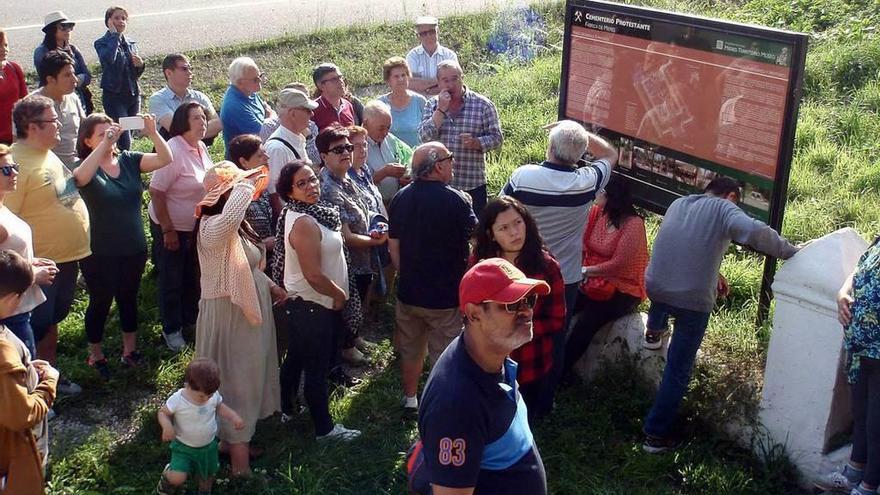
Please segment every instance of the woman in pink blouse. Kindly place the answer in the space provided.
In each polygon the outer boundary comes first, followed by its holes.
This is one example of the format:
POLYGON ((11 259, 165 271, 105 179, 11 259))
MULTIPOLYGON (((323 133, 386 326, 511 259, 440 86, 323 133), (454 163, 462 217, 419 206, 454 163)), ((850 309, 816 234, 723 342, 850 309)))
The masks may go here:
POLYGON ((171 163, 153 174, 149 188, 150 197, 149 212, 153 245, 153 260, 158 271, 159 307, 166 344, 173 352, 179 352, 186 344, 182 335, 183 328, 194 325, 197 319, 199 294, 198 260, 191 245, 196 221, 194 214, 196 206, 204 195, 203 183, 206 170, 213 165, 206 146, 202 141, 207 131, 207 120, 203 107, 195 102, 187 102, 178 107, 173 116, 169 131, 170 137, 168 144, 174 158, 171 163))

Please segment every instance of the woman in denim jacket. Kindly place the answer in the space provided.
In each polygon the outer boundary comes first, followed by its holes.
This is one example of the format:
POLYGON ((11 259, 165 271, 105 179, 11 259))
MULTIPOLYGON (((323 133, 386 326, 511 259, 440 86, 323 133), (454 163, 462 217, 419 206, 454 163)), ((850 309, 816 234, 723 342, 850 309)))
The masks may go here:
MULTIPOLYGON (((128 13, 123 7, 112 6, 105 13, 105 24, 109 30, 102 37, 95 41, 94 45, 102 66, 101 87, 103 91, 102 100, 105 113, 118 122, 120 117, 135 116, 139 111, 139 88, 137 80, 143 73, 145 66, 143 60, 138 56, 135 42, 130 40, 123 34, 127 25, 128 13)), ((127 130, 119 138, 117 146, 120 151, 129 150, 131 141, 130 134, 127 130)))

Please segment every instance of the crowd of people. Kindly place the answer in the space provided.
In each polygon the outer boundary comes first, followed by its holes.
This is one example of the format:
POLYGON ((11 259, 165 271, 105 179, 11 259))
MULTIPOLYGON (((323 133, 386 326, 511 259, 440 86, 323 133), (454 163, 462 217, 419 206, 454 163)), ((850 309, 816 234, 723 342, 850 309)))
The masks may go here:
MULTIPOLYGON (((311 93, 305 83, 289 82, 269 104, 260 94, 266 75, 251 57, 237 57, 228 67, 228 87, 217 112, 208 95, 192 87, 193 67, 185 54, 168 54, 160 66, 167 85, 149 97, 149 113, 141 113, 139 79, 146 67, 127 31, 128 11, 112 6, 103 17, 108 31, 93 44, 101 64, 102 113, 95 112, 90 89, 91 73, 70 38, 75 24, 61 11, 45 16, 45 40, 33 53, 40 86, 28 94, 21 66, 6 59, 7 35, 0 30, 0 397, 5 405, 0 417, 0 493, 40 494, 48 454, 46 425, 56 394, 77 394, 82 389, 54 368, 59 325, 69 313, 81 271, 89 301, 85 316, 89 366, 105 381, 114 373, 101 342, 111 306, 115 299, 122 332, 121 366, 139 367, 137 292, 149 258, 158 274, 158 305, 165 346, 178 353, 194 340, 195 358, 186 369, 185 384, 158 411, 163 441, 171 441, 171 460, 157 485, 157 493, 171 493, 193 475, 201 493, 209 493, 219 453, 228 453, 232 476, 247 476, 261 449, 251 443, 258 421, 278 413, 283 424, 307 407, 317 441, 350 441, 362 433, 334 421, 329 405, 329 381, 350 387, 360 382, 340 364, 364 365, 373 346, 361 335, 370 304, 396 293, 394 347, 399 357, 402 412, 418 418, 419 439, 408 455, 409 486, 418 493, 546 493, 546 474, 530 428, 552 412, 556 390, 574 379, 574 370, 602 326, 633 311, 650 297, 645 348, 658 349, 669 339, 667 362, 656 400, 645 420, 643 450, 654 454, 676 447, 674 422, 717 297, 728 289, 718 270, 731 241, 786 260, 799 249, 740 209, 741 185, 729 178, 713 179, 704 192, 677 199, 668 209, 649 257, 645 224, 623 179, 613 174, 619 150, 574 121, 559 121, 550 129, 545 162, 517 167, 496 199, 487 194, 486 154, 503 144, 502 126, 493 101, 467 86, 456 53, 438 42, 439 20, 423 16, 414 23, 420 43, 404 57, 389 57, 381 69, 390 92, 364 104, 352 94, 338 65, 326 62, 314 67, 311 93), (130 118, 153 146, 151 153, 131 152, 130 118), (142 221, 143 174, 148 174, 150 252, 142 221), (214 163, 207 148, 222 132, 226 161, 214 163), (427 356, 431 376, 419 396, 427 356)), ((880 412, 870 397, 877 384, 880 345, 871 286, 876 255, 872 247, 850 284, 841 291, 841 320, 850 330, 856 398, 858 446, 848 467, 830 481, 862 495, 880 482, 873 421, 880 412)))

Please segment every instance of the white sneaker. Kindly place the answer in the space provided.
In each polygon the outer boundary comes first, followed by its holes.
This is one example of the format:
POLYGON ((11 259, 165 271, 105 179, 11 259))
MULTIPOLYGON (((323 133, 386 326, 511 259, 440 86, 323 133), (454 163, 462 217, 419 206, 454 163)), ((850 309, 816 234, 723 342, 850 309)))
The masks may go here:
POLYGON ((325 440, 336 440, 349 441, 354 439, 361 435, 361 431, 347 428, 340 424, 335 424, 332 430, 326 434, 321 436, 317 436, 316 439, 320 441, 325 440))
POLYGON ((71 396, 80 394, 82 392, 82 388, 77 384, 62 376, 58 381, 56 387, 56 391, 58 394, 71 396))
POLYGON ((171 333, 167 334, 163 333, 163 336, 167 346, 172 352, 178 353, 182 351, 187 344, 184 339, 181 331, 171 333))
POLYGON ((417 412, 419 407, 418 400, 416 396, 410 397, 403 397, 403 407, 405 411, 410 412, 417 412))
POLYGON ((822 490, 848 494, 857 487, 861 480, 862 471, 853 469, 848 463, 841 469, 831 473, 819 479, 814 481, 814 485, 822 490), (856 478, 856 482, 851 480, 856 478))

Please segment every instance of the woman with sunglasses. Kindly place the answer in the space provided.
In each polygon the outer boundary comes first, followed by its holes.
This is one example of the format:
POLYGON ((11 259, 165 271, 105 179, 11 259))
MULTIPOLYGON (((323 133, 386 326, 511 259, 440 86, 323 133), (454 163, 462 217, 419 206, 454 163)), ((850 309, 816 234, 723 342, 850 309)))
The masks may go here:
POLYGON ((299 387, 300 376, 304 375, 304 395, 318 440, 335 439, 348 441, 360 435, 360 431, 349 429, 340 424, 334 424, 330 415, 327 378, 335 356, 335 337, 343 331, 342 311, 350 297, 350 284, 342 231, 342 222, 338 208, 322 199, 320 181, 307 161, 298 160, 289 163, 281 170, 276 189, 277 193, 287 200, 279 218, 273 278, 281 278, 290 298, 284 305, 292 325, 288 326, 289 342, 298 344, 290 347, 281 369, 281 396, 282 422, 289 422, 294 414, 294 397, 299 387))
POLYGON ((533 218, 525 207, 517 200, 508 196, 502 196, 488 203, 480 215, 478 227, 475 231, 473 253, 469 261, 471 266, 482 260, 496 257, 505 259, 513 264, 531 278, 546 281, 551 289, 550 294, 539 298, 535 304, 533 316, 533 339, 511 353, 511 357, 519 364, 517 377, 531 420, 540 419, 552 410, 555 384, 549 375, 553 365, 553 335, 563 331, 565 317, 564 284, 559 264, 546 248, 533 218))
MULTIPOLYGON (((387 228, 371 228, 372 220, 380 213, 376 207, 374 198, 369 195, 350 178, 349 173, 351 169, 354 146, 349 139, 350 134, 348 130, 338 125, 331 125, 323 130, 316 139, 316 144, 321 155, 323 166, 320 171, 321 187, 321 194, 324 200, 338 207, 342 224, 342 236, 349 255, 349 272, 353 274, 360 303, 364 303, 374 275, 379 270, 378 263, 373 263, 372 248, 384 245, 387 241, 387 228)), ((365 360, 362 351, 366 351, 367 343, 358 334, 359 325, 348 324, 349 331, 343 340, 341 355, 349 364, 364 364, 365 360)), ((359 143, 361 152, 363 144, 359 143)))
POLYGON ((38 286, 51 284, 58 269, 52 260, 34 257, 31 227, 23 220, 10 211, 4 204, 5 196, 17 188, 18 166, 13 162, 10 148, 0 143, 0 249, 14 251, 32 264, 34 273, 34 284, 22 295, 19 305, 11 315, 0 321, 0 325, 7 327, 26 345, 32 357, 36 357, 35 341, 30 322, 31 310, 47 299, 38 286))
POLYGON ((7 60, 9 50, 7 36, 4 30, 0 29, 0 144, 11 145, 13 141, 12 113, 15 103, 29 94, 24 73, 19 63, 7 60))
POLYGON ((87 115, 92 113, 94 109, 91 92, 88 87, 92 77, 88 67, 81 53, 76 46, 70 43, 70 38, 75 25, 62 11, 54 11, 45 16, 43 30, 45 34, 42 43, 35 48, 33 56, 34 66, 38 69, 45 55, 51 50, 60 50, 71 56, 75 60, 74 70, 77 80, 76 93, 80 100, 87 115))
MULTIPOLYGON (((130 40, 126 35, 128 12, 123 7, 113 6, 106 10, 104 20, 107 32, 93 43, 102 67, 101 83, 103 108, 106 114, 118 122, 120 118, 138 115, 140 108, 140 91, 138 80, 144 72, 145 64, 138 54, 135 42, 130 40)), ((116 146, 123 151, 129 149, 131 144, 130 131, 122 131, 116 146)))
POLYGON ((142 357, 136 349, 137 329, 137 296, 147 257, 147 245, 141 212, 144 189, 141 174, 156 171, 172 161, 172 152, 157 130, 155 118, 151 115, 144 115, 144 132, 151 140, 157 153, 144 153, 127 151, 119 152, 115 145, 121 133, 120 128, 106 114, 96 113, 85 118, 81 124, 77 141, 77 154, 81 161, 73 172, 74 180, 89 211, 91 255, 79 262, 90 299, 85 314, 85 327, 89 350, 87 362, 105 380, 110 379, 110 369, 102 347, 105 325, 113 300, 116 300, 122 334, 123 349, 120 361, 125 366, 134 368, 140 365, 142 357))

